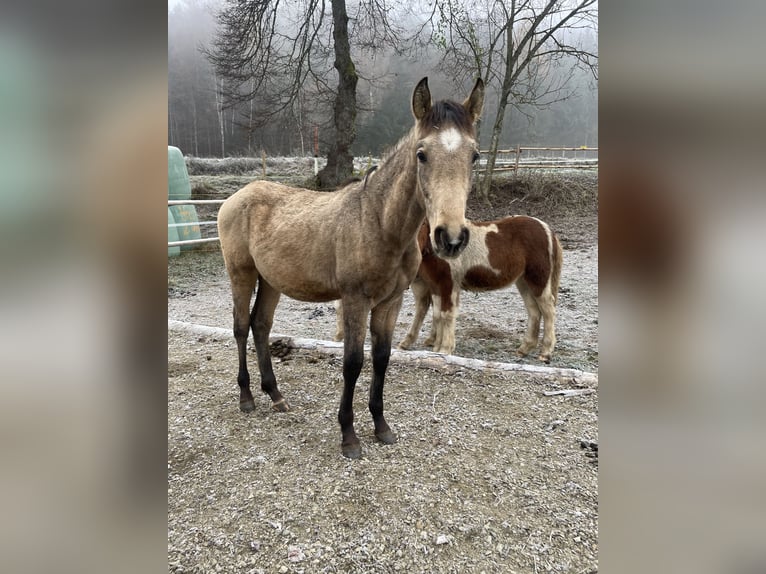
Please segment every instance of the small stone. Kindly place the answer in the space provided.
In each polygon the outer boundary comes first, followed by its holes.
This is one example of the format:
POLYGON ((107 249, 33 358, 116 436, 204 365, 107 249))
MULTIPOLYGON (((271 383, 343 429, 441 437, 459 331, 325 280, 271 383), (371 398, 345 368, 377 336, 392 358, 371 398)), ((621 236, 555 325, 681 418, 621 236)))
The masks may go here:
POLYGON ((436 543, 437 545, 441 545, 448 544, 449 542, 449 537, 444 534, 439 534, 436 539, 436 543))
POLYGON ((292 545, 288 547, 288 560, 292 562, 298 562, 302 561, 305 557, 304 553, 301 547, 297 546, 292 546, 292 545))

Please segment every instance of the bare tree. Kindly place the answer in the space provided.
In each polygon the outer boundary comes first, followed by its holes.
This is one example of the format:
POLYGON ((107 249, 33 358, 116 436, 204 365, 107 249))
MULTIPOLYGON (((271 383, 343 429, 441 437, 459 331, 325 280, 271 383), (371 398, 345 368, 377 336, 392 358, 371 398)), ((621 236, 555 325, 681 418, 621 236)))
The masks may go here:
POLYGON ((434 39, 444 52, 444 64, 450 66, 457 81, 465 81, 467 75, 477 75, 498 91, 498 106, 492 125, 489 153, 484 174, 479 186, 480 195, 487 198, 507 108, 510 104, 523 113, 524 106, 544 107, 571 96, 572 91, 567 89, 574 66, 586 67, 597 77, 597 53, 584 44, 582 31, 597 27, 597 0, 486 0, 482 3, 471 0, 439 0, 431 18, 434 39))
MULTIPOLYGON (((332 187, 351 176, 353 169, 353 158, 350 149, 354 140, 357 111, 356 93, 358 77, 349 36, 349 19, 345 0, 330 0, 329 19, 325 0, 305 0, 301 2, 285 3, 278 0, 228 0, 218 16, 219 28, 211 49, 206 52, 218 75, 226 80, 228 104, 232 106, 242 103, 251 104, 256 98, 260 102, 259 119, 263 122, 291 108, 291 115, 304 121, 305 113, 302 107, 307 90, 314 89, 317 103, 329 93, 333 99, 333 123, 326 167, 319 173, 317 182, 320 187, 332 187), (337 76, 337 87, 329 85, 333 67, 337 76), (328 27, 332 28, 332 47, 328 41, 328 27)), ((370 47, 380 47, 395 38, 397 32, 389 23, 389 10, 384 2, 371 0, 355 5, 359 21, 373 22, 372 31, 358 37, 370 47)), ((251 130, 255 122, 252 112, 247 120, 251 130)))

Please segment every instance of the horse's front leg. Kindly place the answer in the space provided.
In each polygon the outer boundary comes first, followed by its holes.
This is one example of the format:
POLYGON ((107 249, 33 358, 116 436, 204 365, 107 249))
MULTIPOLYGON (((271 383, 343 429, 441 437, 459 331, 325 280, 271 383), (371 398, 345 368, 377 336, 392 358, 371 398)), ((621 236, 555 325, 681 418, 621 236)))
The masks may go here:
POLYGON ((398 315, 402 304, 403 294, 399 294, 398 296, 374 308, 371 313, 370 328, 372 344, 373 375, 370 390, 369 408, 373 418, 376 438, 384 444, 392 444, 396 442, 396 437, 385 420, 383 413, 383 390, 386 370, 389 362, 393 333, 398 315))
POLYGON ((341 300, 335 300, 336 320, 336 332, 334 336, 334 341, 342 341, 344 338, 343 313, 343 309, 341 300))
MULTIPOLYGON (((460 291, 459 288, 448 294, 444 294, 438 300, 439 317, 437 321, 436 316, 436 311, 434 313, 435 337, 433 350, 438 353, 453 354, 456 345, 455 336, 456 320, 458 312, 460 291)), ((434 305, 436 310, 437 305, 435 300, 434 305)))
POLYGON ((344 386, 341 398, 338 416, 342 437, 341 449, 344 456, 353 459, 360 458, 362 453, 358 438, 354 429, 353 399, 356 382, 362 369, 364 357, 364 344, 366 321, 369 308, 364 302, 350 298, 343 298, 341 305, 343 309, 344 343, 343 374, 344 386))
POLYGON ((409 331, 399 345, 399 349, 409 349, 418 339, 419 333, 428 310, 431 304, 431 293, 425 282, 417 276, 411 284, 411 289, 415 302, 415 314, 409 331))

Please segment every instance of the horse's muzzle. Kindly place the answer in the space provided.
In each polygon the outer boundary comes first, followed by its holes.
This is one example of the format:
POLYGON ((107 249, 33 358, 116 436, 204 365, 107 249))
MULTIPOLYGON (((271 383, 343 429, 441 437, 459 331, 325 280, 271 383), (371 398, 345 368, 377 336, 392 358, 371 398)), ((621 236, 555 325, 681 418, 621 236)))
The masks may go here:
POLYGON ((452 258, 456 257, 464 250, 468 243, 469 239, 469 230, 465 227, 461 227, 461 231, 457 237, 451 237, 444 226, 439 226, 434 229, 435 249, 436 253, 439 257, 446 258, 452 258))

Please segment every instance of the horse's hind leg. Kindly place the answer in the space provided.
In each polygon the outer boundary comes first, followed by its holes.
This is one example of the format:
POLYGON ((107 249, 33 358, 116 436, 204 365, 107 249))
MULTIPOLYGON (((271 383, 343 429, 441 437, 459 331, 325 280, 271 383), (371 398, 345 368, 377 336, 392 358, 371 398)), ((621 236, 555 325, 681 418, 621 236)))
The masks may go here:
POLYGON ((237 380, 240 391, 239 409, 246 413, 254 410, 254 402, 250 387, 250 377, 247 365, 246 355, 247 351, 247 342, 250 326, 250 303, 257 279, 255 268, 251 264, 236 268, 232 265, 228 265, 231 283, 233 302, 233 329, 238 351, 238 373, 237 380))
POLYGON ((527 328, 521 344, 517 351, 520 356, 526 356, 537 346, 539 334, 541 316, 541 312, 537 300, 525 280, 521 278, 516 283, 518 289, 523 299, 528 315, 528 319, 527 328))
POLYGON ((555 305, 554 298, 550 291, 550 288, 546 288, 541 296, 536 299, 542 314, 543 322, 543 339, 539 359, 544 362, 549 363, 551 358, 556 341, 555 330, 555 305))
POLYGON ((289 405, 278 389, 275 375, 272 367, 269 343, 269 336, 273 323, 273 316, 280 297, 280 292, 276 290, 261 277, 259 281, 256 299, 250 318, 250 325, 252 329, 261 378, 261 388, 263 392, 269 395, 272 401, 272 409, 283 412, 289 411, 289 405))
POLYGON ((373 418, 376 438, 384 444, 393 444, 397 440, 386 421, 383 414, 383 391, 385 376, 389 361, 393 332, 402 303, 403 296, 401 294, 392 300, 372 309, 370 326, 372 349, 373 374, 370 389, 369 408, 373 418))
POLYGON ((400 349, 408 349, 416 342, 426 314, 431 304, 431 295, 430 291, 424 282, 417 276, 411 284, 411 288, 415 301, 415 315, 408 333, 399 345, 400 349))

